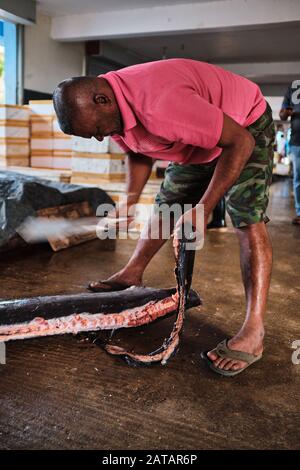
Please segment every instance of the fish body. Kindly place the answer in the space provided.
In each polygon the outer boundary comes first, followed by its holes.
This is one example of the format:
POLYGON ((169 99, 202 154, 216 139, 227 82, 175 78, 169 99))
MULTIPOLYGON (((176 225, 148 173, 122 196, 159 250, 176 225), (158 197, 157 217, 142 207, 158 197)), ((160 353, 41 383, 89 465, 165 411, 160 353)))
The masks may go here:
MULTIPOLYGON (((176 311, 178 299, 175 288, 165 289, 158 289, 143 287, 132 287, 122 291, 105 293, 95 293, 37 297, 33 298, 10 300, 0 302, 0 341, 5 341, 70 333, 75 334, 79 332, 135 327, 143 325, 176 311)), ((199 295, 192 291, 189 298, 189 306, 195 306, 201 303, 199 295)))

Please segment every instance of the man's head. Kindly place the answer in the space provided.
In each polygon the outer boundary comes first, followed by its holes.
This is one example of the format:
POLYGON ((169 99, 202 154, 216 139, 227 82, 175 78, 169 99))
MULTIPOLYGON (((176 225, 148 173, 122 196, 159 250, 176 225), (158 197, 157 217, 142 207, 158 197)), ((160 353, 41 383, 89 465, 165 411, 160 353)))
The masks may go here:
POLYGON ((123 125, 120 110, 113 91, 108 82, 104 78, 90 77, 76 77, 65 80, 58 85, 54 91, 53 96, 53 100, 55 111, 57 115, 60 127, 64 133, 89 138, 94 137, 101 141, 106 136, 114 134, 122 134, 123 125))

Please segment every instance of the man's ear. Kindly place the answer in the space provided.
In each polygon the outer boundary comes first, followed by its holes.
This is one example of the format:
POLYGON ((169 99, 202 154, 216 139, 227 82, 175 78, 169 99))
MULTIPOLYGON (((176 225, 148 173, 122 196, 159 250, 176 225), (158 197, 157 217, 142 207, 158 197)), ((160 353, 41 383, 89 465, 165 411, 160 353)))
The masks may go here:
POLYGON ((93 100, 95 104, 102 104, 100 105, 110 104, 110 99, 104 94, 96 94, 93 96, 93 100))

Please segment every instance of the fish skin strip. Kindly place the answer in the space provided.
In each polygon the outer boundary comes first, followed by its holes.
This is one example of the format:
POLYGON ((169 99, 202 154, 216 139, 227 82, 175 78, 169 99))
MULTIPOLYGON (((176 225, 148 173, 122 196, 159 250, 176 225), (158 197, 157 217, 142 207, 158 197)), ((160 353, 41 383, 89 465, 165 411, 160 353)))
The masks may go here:
POLYGON ((136 327, 147 324, 176 310, 178 306, 178 296, 177 293, 158 301, 151 301, 141 306, 125 310, 119 313, 109 313, 111 314, 99 313, 94 314, 86 313, 82 313, 50 319, 46 319, 40 316, 35 318, 31 321, 12 325, 6 325, 0 326, 0 341, 5 341, 22 339, 71 333, 76 334, 80 332, 96 331, 101 330, 136 327))
MULTIPOLYGON (((178 303, 175 320, 172 331, 169 337, 165 339, 161 347, 155 351, 145 354, 133 353, 115 345, 105 344, 104 348, 108 354, 121 356, 129 365, 137 366, 141 365, 146 366, 150 366, 154 364, 159 364, 166 365, 168 360, 177 352, 179 346, 180 336, 183 328, 183 324, 185 316, 186 304, 187 297, 191 286, 192 277, 195 255, 195 251, 187 251, 186 243, 189 241, 185 238, 180 240, 178 255, 176 259, 176 265, 174 273, 177 281, 177 289, 178 303)), ((194 229, 192 225, 190 228, 190 236, 194 234, 194 229)))
POLYGON ((179 347, 180 337, 183 325, 185 313, 185 308, 184 293, 180 288, 180 292, 175 294, 177 297, 177 316, 170 336, 166 339, 158 350, 148 354, 131 353, 123 348, 115 345, 106 344, 104 348, 107 353, 112 355, 121 356, 129 365, 138 366, 138 365, 149 366, 159 363, 166 365, 169 359, 174 355, 175 355, 179 347))

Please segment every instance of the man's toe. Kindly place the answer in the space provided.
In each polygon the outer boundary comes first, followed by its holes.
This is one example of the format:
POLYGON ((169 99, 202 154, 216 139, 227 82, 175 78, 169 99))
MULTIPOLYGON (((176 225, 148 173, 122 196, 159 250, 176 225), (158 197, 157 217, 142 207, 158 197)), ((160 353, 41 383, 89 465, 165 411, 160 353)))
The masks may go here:
POLYGON ((239 362, 235 362, 232 367, 232 370, 236 371, 237 370, 242 369, 244 367, 245 363, 239 362))
POLYGON ((223 358, 218 356, 215 352, 211 351, 210 350, 207 354, 208 358, 214 363, 214 366, 220 368, 218 369, 231 370, 236 370, 242 367, 241 363, 236 361, 229 358, 223 358))
POLYGON ((224 370, 231 370, 235 362, 234 360, 229 360, 225 366, 224 365, 224 370))
POLYGON ((105 283, 101 281, 93 281, 89 283, 89 286, 93 288, 110 289, 110 287, 108 283, 105 283))
POLYGON ((217 367, 219 367, 220 363, 222 362, 223 358, 219 357, 214 361, 214 365, 217 367))
POLYGON ((215 352, 211 351, 210 350, 207 354, 207 356, 208 356, 210 360, 215 361, 218 357, 218 356, 215 352))
POLYGON ((230 359, 224 358, 220 363, 218 367, 222 369, 226 369, 227 364, 230 362, 230 359))

